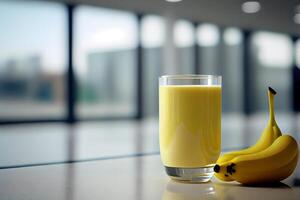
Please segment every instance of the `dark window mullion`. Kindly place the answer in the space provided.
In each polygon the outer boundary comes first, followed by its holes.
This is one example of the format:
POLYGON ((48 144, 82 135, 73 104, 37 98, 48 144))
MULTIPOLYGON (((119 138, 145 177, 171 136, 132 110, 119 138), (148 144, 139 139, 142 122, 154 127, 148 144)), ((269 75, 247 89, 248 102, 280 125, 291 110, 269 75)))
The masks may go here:
POLYGON ((292 100, 292 106, 293 112, 299 112, 300 110, 300 92, 299 94, 300 88, 300 70, 298 65, 297 67, 296 58, 296 43, 299 39, 299 37, 291 36, 291 38, 293 42, 293 63, 291 72, 292 74, 291 86, 292 88, 291 92, 292 100))
POLYGON ((66 84, 67 91, 66 92, 67 96, 66 100, 67 114, 67 121, 68 123, 72 123, 76 121, 75 111, 76 97, 76 85, 74 72, 73 63, 73 35, 74 37, 73 30, 73 15, 74 7, 76 6, 68 4, 67 7, 67 35, 68 47, 67 51, 68 61, 67 73, 66 84))
POLYGON ((251 41, 251 31, 244 30, 243 33, 243 73, 243 102, 244 114, 248 115, 251 114, 251 106, 250 104, 251 98, 248 97, 250 97, 252 92, 250 87, 251 67, 251 47, 250 49, 251 41))
POLYGON ((195 59, 194 63, 195 67, 194 65, 194 70, 195 74, 200 74, 200 67, 199 69, 200 65, 199 67, 200 63, 200 57, 199 52, 200 54, 200 49, 197 38, 197 29, 199 25, 200 24, 196 22, 192 24, 194 24, 194 27, 195 38, 194 45, 194 59, 195 59))
POLYGON ((136 119, 141 119, 143 116, 143 53, 141 41, 141 23, 143 15, 141 14, 136 14, 137 18, 138 34, 137 55, 136 53, 137 66, 136 81, 137 81, 136 92, 136 102, 137 108, 136 119))

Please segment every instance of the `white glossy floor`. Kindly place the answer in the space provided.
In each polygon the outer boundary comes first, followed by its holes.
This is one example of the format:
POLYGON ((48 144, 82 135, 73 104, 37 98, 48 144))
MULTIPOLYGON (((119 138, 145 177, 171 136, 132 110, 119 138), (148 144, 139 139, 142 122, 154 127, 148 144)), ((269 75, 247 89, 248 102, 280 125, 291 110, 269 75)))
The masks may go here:
MULTIPOLYGON (((158 123, 157 119, 149 119, 142 121, 120 121, 88 122, 78 123, 72 126, 58 123, 50 124, 25 124, 4 126, 0 126, 0 169, 8 167, 37 164, 96 159, 105 159, 143 154, 159 154, 158 131, 158 123)), ((267 115, 258 114, 247 117, 239 115, 223 115, 222 124, 222 150, 225 151, 250 146, 258 139, 268 120, 267 115)), ((291 134, 300 141, 300 117, 286 114, 277 114, 277 120, 282 132, 291 134)))
MULTIPOLYGON (((48 124, 12 125, 0 127, 0 199, 9 200, 20 199, 24 200, 47 199, 65 200, 82 199, 88 200, 109 199, 134 199, 138 200, 157 199, 183 199, 187 200, 202 199, 300 199, 300 170, 299 163, 295 173, 281 184, 258 187, 251 187, 243 186, 237 183, 222 183, 215 179, 205 184, 184 184, 171 181, 166 175, 160 161, 158 138, 158 122, 154 119, 140 121, 86 122, 70 126, 65 124, 48 124)), ((258 114, 248 117, 236 115, 223 115, 222 126, 222 147, 223 151, 249 146, 256 141, 267 122, 267 116, 258 114)), ((289 133, 295 137, 300 145, 300 116, 277 114, 277 120, 282 132, 289 133)))
POLYGON ((279 199, 299 199, 300 195, 300 190, 299 179, 295 179, 300 176, 299 165, 297 171, 292 176, 279 185, 255 187, 243 186, 235 182, 229 183, 224 183, 220 182, 215 179, 208 183, 202 184, 190 184, 178 183, 170 180, 165 174, 158 155, 149 155, 145 156, 76 163, 30 167, 14 169, 8 169, 0 170, 0 195, 2 200, 12 200, 16 199, 29 200, 53 199, 58 200, 75 200, 83 199, 87 200, 110 199, 149 200, 173 200, 218 199, 234 200, 239 199, 270 199, 274 200, 279 199))

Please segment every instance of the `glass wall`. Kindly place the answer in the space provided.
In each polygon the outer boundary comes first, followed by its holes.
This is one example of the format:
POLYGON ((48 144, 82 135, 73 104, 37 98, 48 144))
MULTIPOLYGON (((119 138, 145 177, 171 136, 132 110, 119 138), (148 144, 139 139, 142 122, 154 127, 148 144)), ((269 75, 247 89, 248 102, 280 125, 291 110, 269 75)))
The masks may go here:
POLYGON ((136 115, 136 71, 137 67, 136 58, 136 49, 138 41, 137 20, 135 15, 131 13, 86 6, 79 6, 75 9, 74 18, 74 66, 76 73, 78 91, 76 111, 79 118, 99 117, 132 116, 136 115))
POLYGON ((176 55, 175 59, 177 59, 176 62, 178 64, 177 68, 178 70, 177 74, 191 74, 195 73, 195 32, 193 24, 191 22, 184 20, 178 20, 174 25, 174 41, 176 49, 176 55))
POLYGON ((144 111, 143 115, 146 117, 158 116, 158 78, 163 72, 163 47, 165 39, 165 22, 163 18, 159 16, 153 15, 147 15, 142 18, 141 23, 141 38, 143 65, 143 99, 144 111), (155 33, 153 32, 155 29, 155 33))
POLYGON ((275 103, 276 110, 283 112, 291 111, 292 107, 291 95, 292 93, 291 87, 292 79, 292 75, 291 70, 293 58, 293 45, 291 39, 288 35, 268 32, 258 31, 251 36, 251 67, 249 76, 250 80, 249 84, 251 89, 249 92, 251 98, 250 105, 251 111, 254 112, 264 111, 268 109, 267 98, 267 87, 270 86, 275 89, 278 93, 276 96, 275 103))
POLYGON ((220 58, 221 60, 220 65, 223 78, 222 83, 223 96, 222 100, 223 106, 223 111, 233 113, 242 113, 243 109, 243 65, 243 45, 244 47, 242 33, 238 28, 229 27, 231 28, 225 28, 223 33, 221 51, 220 58))
POLYGON ((196 34, 196 39, 197 43, 199 46, 199 61, 198 71, 202 74, 221 74, 220 59, 219 60, 220 40, 220 32, 217 26, 212 24, 202 24, 197 27, 196 34))
POLYGON ((300 69, 300 39, 298 39, 295 45, 295 62, 296 66, 300 69))
POLYGON ((22 120, 39 119, 62 118, 66 115, 65 96, 65 82, 64 75, 66 67, 66 55, 67 51, 66 46, 66 10, 64 6, 60 4, 47 2, 40 2, 4 1, 0 1, 0 99, 0 116, 1 120, 22 120))
POLYGON ((295 51, 294 58, 294 66, 292 72, 293 70, 293 107, 294 111, 299 112, 300 110, 300 73, 300 39, 298 39, 295 44, 294 51, 295 51))
POLYGON ((228 113, 241 113, 243 110, 243 40, 241 31, 237 28, 231 27, 223 29, 222 33, 216 25, 212 24, 208 24, 204 23, 199 25, 196 30, 196 41, 199 48, 198 56, 199 62, 198 70, 200 74, 205 74, 222 75, 222 90, 223 94, 222 99, 222 106, 223 112, 228 113))
MULTIPOLYGON (((249 108, 251 113, 264 111, 268 108, 266 92, 269 85, 278 91, 275 102, 277 111, 287 112, 292 110, 292 88, 296 97, 300 65, 300 44, 299 40, 293 45, 290 35, 261 31, 253 31, 250 37, 250 55, 245 55, 244 49, 249 48, 244 45, 243 31, 233 27, 221 28, 211 23, 203 23, 196 26, 189 20, 178 19, 174 16, 161 16, 145 14, 139 22, 136 13, 102 8, 94 6, 75 5, 69 17, 73 17, 73 30, 69 30, 73 36, 73 65, 75 73, 76 87, 75 115, 75 119, 126 117, 130 118, 135 117, 138 112, 137 97, 137 66, 138 56, 141 55, 142 79, 142 93, 143 117, 158 117, 158 77, 165 73, 188 74, 196 73, 205 74, 215 74, 223 76, 223 112, 228 113, 243 113, 244 86, 249 86, 249 108), (248 56, 246 60, 251 62, 244 66, 244 56, 248 56), (137 52, 140 41, 141 52, 137 52), (250 79, 245 84, 244 77, 250 79), (243 73, 246 68, 248 74, 243 73)), ((67 46, 68 27, 67 20, 68 4, 37 1, 7 1, 0 1, 0 121, 68 119, 67 104, 67 78, 66 74, 67 57, 70 50, 67 46)))

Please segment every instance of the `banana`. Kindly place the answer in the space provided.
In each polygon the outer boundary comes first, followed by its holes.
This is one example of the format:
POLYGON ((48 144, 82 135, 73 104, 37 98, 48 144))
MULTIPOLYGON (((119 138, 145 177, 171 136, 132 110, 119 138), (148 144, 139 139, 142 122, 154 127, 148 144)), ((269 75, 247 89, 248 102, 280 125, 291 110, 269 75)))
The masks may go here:
MULTIPOLYGON (((216 163, 220 164, 224 162, 229 161, 240 155, 245 155, 259 152, 269 147, 278 137, 282 135, 281 131, 278 126, 275 119, 274 106, 274 96, 276 95, 276 91, 270 87, 268 89, 269 117, 269 121, 267 126, 262 133, 260 139, 252 146, 246 149, 241 150, 224 154, 220 156, 216 163)), ((219 179, 225 181, 229 181, 231 180, 229 176, 227 177, 223 176, 220 174, 215 173, 215 176, 219 179)))
POLYGON ((298 146, 296 140, 292 136, 284 135, 279 137, 275 140, 273 144, 266 149, 257 153, 239 156, 229 161, 223 163, 214 167, 214 171, 218 174, 223 174, 223 176, 227 176, 231 179, 239 182, 245 184, 255 184, 280 181, 286 178, 291 175, 295 168, 297 164, 298 160, 298 146))

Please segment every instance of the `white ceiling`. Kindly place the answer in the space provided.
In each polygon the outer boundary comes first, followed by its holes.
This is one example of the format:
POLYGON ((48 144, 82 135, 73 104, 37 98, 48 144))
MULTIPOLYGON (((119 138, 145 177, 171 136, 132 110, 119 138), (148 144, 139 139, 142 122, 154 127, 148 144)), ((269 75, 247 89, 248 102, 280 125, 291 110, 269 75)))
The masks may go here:
POLYGON ((235 26, 247 29, 259 29, 282 32, 289 33, 299 36, 300 34, 300 25, 295 24, 293 20, 296 5, 300 5, 300 0, 259 0, 262 6, 260 12, 253 14, 246 14, 241 11, 241 4, 246 1, 240 0, 183 0, 182 2, 174 3, 170 3, 163 0, 50 0, 52 1, 56 1, 72 3, 78 3, 94 5, 111 8, 121 9, 144 13, 151 13, 164 15, 171 14, 179 18, 184 18, 201 22, 210 22, 226 26, 235 26))

